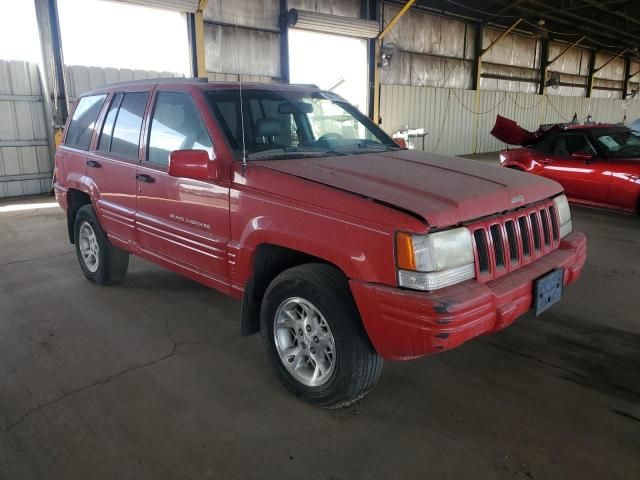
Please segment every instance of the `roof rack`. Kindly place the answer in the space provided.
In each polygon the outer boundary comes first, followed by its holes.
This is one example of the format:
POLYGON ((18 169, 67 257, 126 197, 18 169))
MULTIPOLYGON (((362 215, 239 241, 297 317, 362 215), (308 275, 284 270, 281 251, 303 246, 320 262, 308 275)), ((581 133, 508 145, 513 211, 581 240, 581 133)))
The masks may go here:
POLYGON ((308 83, 288 83, 290 84, 285 84, 288 85, 302 87, 311 87, 319 89, 321 88, 316 84, 308 83))
POLYGON ((135 84, 145 84, 150 83, 155 84, 178 83, 207 83, 209 79, 198 77, 159 77, 157 78, 150 78, 119 82, 111 84, 108 84, 100 88, 105 88, 109 87, 130 85, 135 84))

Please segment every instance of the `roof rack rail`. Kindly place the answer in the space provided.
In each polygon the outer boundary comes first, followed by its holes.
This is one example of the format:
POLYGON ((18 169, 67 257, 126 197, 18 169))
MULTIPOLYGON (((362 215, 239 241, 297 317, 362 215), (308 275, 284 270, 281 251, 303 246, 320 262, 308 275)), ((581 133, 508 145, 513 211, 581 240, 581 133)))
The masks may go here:
POLYGON ((308 83, 289 83, 288 85, 294 86, 305 87, 311 87, 319 89, 321 88, 316 84, 308 83))
POLYGON ((152 78, 124 81, 105 85, 104 87, 120 86, 136 84, 142 84, 151 83, 155 84, 176 83, 207 83, 209 79, 198 77, 155 77, 157 78, 152 78))

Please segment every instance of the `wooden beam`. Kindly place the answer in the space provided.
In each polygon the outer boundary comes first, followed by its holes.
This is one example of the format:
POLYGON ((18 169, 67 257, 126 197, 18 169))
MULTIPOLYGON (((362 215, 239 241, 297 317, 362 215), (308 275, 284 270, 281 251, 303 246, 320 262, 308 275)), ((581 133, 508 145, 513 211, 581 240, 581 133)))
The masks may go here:
POLYGON ((390 32, 392 28, 412 6, 416 0, 408 0, 407 2, 377 37, 375 42, 374 59, 375 63, 374 82, 373 118, 373 120, 376 124, 380 123, 379 109, 380 95, 380 68, 378 64, 382 43, 382 39, 390 32))
MULTIPOLYGON (((504 31, 485 49, 481 49, 479 55, 476 60, 477 64, 476 71, 476 80, 475 84, 478 91, 480 87, 480 83, 481 67, 482 59, 491 49, 505 37, 515 28, 522 22, 523 18, 519 18, 508 28, 504 31)), ((482 41, 482 37, 480 37, 480 42, 482 41)))
POLYGON ((407 2, 382 31, 377 38, 378 40, 382 40, 389 32, 393 27, 404 15, 411 7, 415 2, 417 0, 408 0, 407 2))
POLYGON ((198 10, 194 14, 194 32, 196 56, 196 76, 203 78, 207 78, 205 50, 204 29, 204 23, 203 12, 207 4, 207 0, 199 0, 198 10))
POLYGON ((548 62, 547 64, 547 68, 561 57, 574 48, 579 45, 582 41, 586 39, 586 36, 582 36, 580 39, 575 42, 571 44, 566 48, 559 54, 548 62))

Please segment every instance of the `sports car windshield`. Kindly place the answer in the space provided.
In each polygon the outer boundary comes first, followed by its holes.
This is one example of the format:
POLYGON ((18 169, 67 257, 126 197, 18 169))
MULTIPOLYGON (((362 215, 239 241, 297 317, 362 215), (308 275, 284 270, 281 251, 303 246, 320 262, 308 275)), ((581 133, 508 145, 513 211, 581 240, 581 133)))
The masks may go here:
POLYGON ((627 130, 620 130, 618 131, 598 132, 594 135, 600 147, 604 150, 608 157, 613 158, 633 158, 640 157, 640 135, 635 132, 627 130))
POLYGON ((208 99, 217 120, 237 158, 243 158, 243 153, 248 160, 261 160, 343 155, 394 150, 399 149, 394 141, 354 107, 338 96, 329 92, 303 92, 254 89, 243 89, 241 99, 239 89, 208 92, 208 99))

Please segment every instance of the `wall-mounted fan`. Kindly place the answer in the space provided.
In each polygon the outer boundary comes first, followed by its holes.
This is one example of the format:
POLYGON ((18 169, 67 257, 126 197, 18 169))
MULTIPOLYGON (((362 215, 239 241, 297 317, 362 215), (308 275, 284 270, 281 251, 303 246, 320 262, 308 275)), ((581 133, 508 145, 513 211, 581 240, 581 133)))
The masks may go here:
POLYGON ((549 73, 546 83, 546 86, 549 87, 556 89, 560 86, 560 73, 555 71, 549 73))
POLYGON ((382 70, 387 71, 391 69, 393 58, 398 54, 398 48, 396 44, 392 43, 385 43, 380 50, 380 56, 378 64, 382 70))

